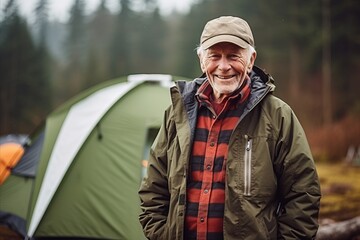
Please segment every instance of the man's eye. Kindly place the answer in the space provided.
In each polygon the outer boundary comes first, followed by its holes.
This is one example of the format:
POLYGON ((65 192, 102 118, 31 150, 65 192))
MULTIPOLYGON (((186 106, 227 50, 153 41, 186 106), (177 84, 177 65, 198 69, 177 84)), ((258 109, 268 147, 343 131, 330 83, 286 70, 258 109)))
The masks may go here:
POLYGON ((231 55, 228 57, 232 60, 236 60, 240 58, 240 56, 236 55, 231 55))
POLYGON ((220 56, 215 54, 212 54, 207 57, 210 59, 216 59, 220 58, 220 56))

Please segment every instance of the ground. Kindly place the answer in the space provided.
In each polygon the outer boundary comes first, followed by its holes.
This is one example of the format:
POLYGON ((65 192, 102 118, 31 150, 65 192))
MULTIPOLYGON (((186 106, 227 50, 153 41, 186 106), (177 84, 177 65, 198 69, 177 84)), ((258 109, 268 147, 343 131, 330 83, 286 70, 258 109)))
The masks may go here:
POLYGON ((341 221, 353 218, 360 215, 360 167, 356 167, 340 163, 331 164, 323 163, 317 164, 317 168, 320 179, 322 195, 320 211, 320 221, 341 221))

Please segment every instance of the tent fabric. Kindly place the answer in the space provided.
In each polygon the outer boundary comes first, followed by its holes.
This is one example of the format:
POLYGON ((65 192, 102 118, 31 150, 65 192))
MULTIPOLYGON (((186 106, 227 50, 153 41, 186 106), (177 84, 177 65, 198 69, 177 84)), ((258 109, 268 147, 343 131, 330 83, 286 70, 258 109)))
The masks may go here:
MULTIPOLYGON (((22 146, 24 148, 25 152, 14 168, 11 169, 11 173, 5 182, 0 187, 0 221, 1 231, 0 236, 4 236, 1 234, 19 234, 23 240, 26 235, 26 220, 28 213, 29 201, 33 185, 35 173, 40 155, 40 151, 42 142, 41 133, 40 137, 34 136, 29 137, 28 135, 18 134, 11 134, 0 137, 0 145, 10 143, 15 143, 22 146)), ((13 235, 10 239, 16 239, 13 235)))
MULTIPOLYGON (((5 229, 9 229, 16 233, 16 234, 20 234, 23 238, 24 237, 27 235, 26 232, 26 223, 25 219, 22 218, 15 215, 11 214, 7 212, 0 211, 0 226, 2 225, 6 225, 6 228, 2 228, 5 232, 5 229)), ((0 238, 2 235, 1 230, 0 232, 0 238)))
POLYGON ((28 235, 35 238, 48 237, 75 237, 109 239, 144 239, 138 219, 138 214, 140 210, 137 192, 140 185, 142 172, 142 161, 148 133, 150 129, 159 128, 162 121, 163 112, 170 103, 169 88, 174 77, 167 75, 132 75, 125 78, 119 78, 87 90, 69 101, 49 115, 46 121, 45 137, 30 207, 28 226, 28 235))
POLYGON ((37 137, 33 139, 31 143, 27 143, 25 147, 25 152, 24 154, 18 163, 12 170, 12 174, 22 176, 31 177, 35 177, 39 160, 42 147, 44 139, 44 133, 42 130, 37 137), (27 145, 32 144, 29 146, 27 145))
POLYGON ((25 145, 28 141, 28 135, 22 134, 10 134, 6 135, 0 136, 0 145, 6 143, 11 143, 9 142, 18 143, 22 145, 25 145))
POLYGON ((25 222, 27 217, 28 211, 29 201, 31 193, 33 182, 32 178, 18 176, 11 174, 8 178, 0 188, 0 225, 3 225, 13 230, 22 236, 26 236, 26 227, 25 222))

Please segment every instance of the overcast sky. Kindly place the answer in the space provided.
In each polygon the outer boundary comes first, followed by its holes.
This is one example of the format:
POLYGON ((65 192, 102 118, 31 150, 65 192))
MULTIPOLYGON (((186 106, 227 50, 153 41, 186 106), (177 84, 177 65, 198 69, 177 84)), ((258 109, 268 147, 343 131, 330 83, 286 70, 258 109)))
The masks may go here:
MULTIPOLYGON (((68 21, 67 20, 69 16, 69 11, 71 7, 75 0, 49 0, 49 16, 50 20, 68 21)), ((181 12, 185 12, 189 10, 190 4, 194 0, 157 0, 160 5, 160 9, 163 14, 168 14, 175 10, 181 12)), ((35 3, 39 0, 17 0, 20 8, 21 13, 28 17, 30 16, 34 10, 35 3)), ((99 4, 100 0, 85 0, 86 13, 92 12, 99 4)), ((119 4, 119 0, 107 0, 107 5, 110 10, 114 12, 118 10, 119 4)), ((0 0, 0 6, 2 10, 7 2, 7 0, 0 0)))

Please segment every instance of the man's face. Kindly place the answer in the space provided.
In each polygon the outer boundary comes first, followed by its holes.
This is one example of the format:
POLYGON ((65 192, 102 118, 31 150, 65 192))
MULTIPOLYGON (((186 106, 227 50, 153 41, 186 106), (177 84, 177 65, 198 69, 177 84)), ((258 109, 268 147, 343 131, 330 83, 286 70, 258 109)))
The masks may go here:
POLYGON ((250 71, 254 62, 256 55, 255 53, 250 56, 249 50, 241 48, 235 44, 224 42, 211 46, 200 59, 202 71, 206 73, 209 82, 213 89, 214 95, 216 100, 221 100, 232 93, 239 88, 250 71))

